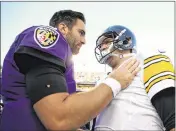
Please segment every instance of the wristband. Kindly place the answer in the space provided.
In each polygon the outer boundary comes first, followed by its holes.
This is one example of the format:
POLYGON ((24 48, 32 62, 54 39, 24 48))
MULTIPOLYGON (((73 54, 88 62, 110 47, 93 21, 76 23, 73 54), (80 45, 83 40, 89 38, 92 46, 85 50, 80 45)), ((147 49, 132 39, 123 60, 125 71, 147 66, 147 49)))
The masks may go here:
POLYGON ((114 97, 120 92, 121 88, 121 84, 116 80, 112 78, 109 77, 105 79, 102 83, 106 84, 107 85, 111 88, 113 93, 113 97, 114 97))

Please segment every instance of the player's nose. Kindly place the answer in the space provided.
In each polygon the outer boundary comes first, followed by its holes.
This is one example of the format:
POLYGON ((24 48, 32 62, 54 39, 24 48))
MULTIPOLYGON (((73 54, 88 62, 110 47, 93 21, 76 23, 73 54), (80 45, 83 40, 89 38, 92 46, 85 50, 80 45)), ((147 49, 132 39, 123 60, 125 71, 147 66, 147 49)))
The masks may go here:
POLYGON ((84 36, 81 40, 81 44, 86 44, 86 40, 84 36))

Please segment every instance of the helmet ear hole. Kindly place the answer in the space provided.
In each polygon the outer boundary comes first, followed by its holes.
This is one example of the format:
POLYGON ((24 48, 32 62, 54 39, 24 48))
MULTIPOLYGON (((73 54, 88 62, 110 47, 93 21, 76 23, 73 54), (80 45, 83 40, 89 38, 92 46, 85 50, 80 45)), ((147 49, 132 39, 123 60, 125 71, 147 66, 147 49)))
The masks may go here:
POLYGON ((127 45, 131 39, 131 37, 126 37, 126 38, 123 42, 124 45, 127 45))
POLYGON ((128 40, 124 40, 123 43, 125 45, 129 44, 128 43, 128 40))

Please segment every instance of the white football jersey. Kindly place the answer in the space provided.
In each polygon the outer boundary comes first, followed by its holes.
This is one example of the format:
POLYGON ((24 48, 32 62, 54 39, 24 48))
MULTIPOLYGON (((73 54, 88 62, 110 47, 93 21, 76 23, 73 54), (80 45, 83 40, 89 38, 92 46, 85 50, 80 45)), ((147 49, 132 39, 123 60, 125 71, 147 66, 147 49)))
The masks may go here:
MULTIPOLYGON (((130 85, 125 89, 119 92, 116 96, 109 104, 97 117, 96 121, 95 130, 161 130, 159 131, 164 130, 163 124, 155 109, 151 103, 150 99, 145 90, 145 87, 143 81, 143 70, 141 70, 130 85)), ((142 59, 138 56, 136 57, 141 60, 142 64, 143 59, 142 59)))

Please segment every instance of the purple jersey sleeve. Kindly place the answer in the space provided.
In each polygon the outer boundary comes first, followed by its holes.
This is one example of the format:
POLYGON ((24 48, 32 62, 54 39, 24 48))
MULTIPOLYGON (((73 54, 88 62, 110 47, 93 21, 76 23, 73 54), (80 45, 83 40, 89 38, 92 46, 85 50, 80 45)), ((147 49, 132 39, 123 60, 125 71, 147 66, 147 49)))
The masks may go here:
MULTIPOLYGON (((25 53, 44 60, 47 61, 51 62, 55 64, 61 64, 60 60, 61 62, 62 60, 62 64, 65 63, 71 53, 71 52, 67 43, 63 37, 56 28, 55 28, 48 26, 35 26, 30 28, 29 28, 20 34, 17 41, 18 41, 19 45, 16 51, 16 55, 18 53, 25 53), (45 54, 44 58, 43 55, 43 54, 45 54)), ((66 65, 61 65, 64 66, 66 65)))
MULTIPOLYGON (((71 59, 72 55, 72 53, 68 43, 67 43, 65 39, 59 31, 55 28, 48 26, 36 26, 38 27, 33 27, 29 28, 19 35, 17 44, 18 43, 20 43, 16 51, 16 54, 26 54, 39 58, 43 60, 60 66, 64 68, 65 74, 65 76, 67 83, 69 93, 75 92, 76 90, 76 83, 74 79, 73 63, 71 59)), ((22 61, 22 59, 19 60, 22 61)), ((17 60, 16 63, 18 63, 17 60)), ((23 65, 25 64, 20 64, 23 65)))

